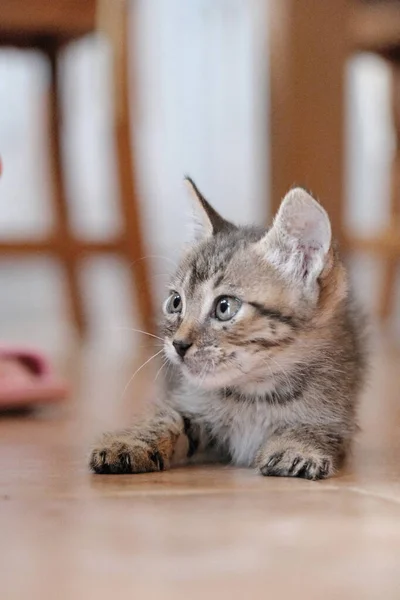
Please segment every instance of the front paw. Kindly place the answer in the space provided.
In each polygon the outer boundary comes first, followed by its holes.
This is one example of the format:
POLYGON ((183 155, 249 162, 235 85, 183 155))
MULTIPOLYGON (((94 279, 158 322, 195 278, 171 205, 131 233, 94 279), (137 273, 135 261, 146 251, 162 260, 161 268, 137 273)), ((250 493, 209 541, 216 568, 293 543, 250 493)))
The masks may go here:
POLYGON ((330 457, 321 455, 316 451, 308 450, 306 451, 294 448, 280 449, 275 449, 271 451, 262 452, 258 459, 259 470, 262 475, 267 476, 297 477, 312 480, 324 479, 332 475, 334 471, 333 462, 330 457))
POLYGON ((100 442, 93 450, 90 457, 90 467, 93 472, 99 474, 122 474, 151 472, 164 470, 165 466, 165 459, 159 449, 140 439, 129 439, 125 434, 105 434, 100 442))

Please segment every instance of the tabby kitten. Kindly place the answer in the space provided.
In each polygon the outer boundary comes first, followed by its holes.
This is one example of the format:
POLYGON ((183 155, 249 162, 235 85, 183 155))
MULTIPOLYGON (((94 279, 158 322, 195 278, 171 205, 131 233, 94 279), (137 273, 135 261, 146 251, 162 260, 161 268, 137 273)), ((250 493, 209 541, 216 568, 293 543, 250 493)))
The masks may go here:
POLYGON ((170 285, 170 293, 164 304, 163 340, 165 354, 172 366, 173 375, 168 384, 163 402, 157 406, 152 417, 138 421, 129 429, 104 435, 91 455, 90 466, 95 473, 138 473, 160 471, 184 460, 215 460, 256 468, 262 475, 298 477, 314 480, 329 477, 342 465, 356 428, 355 411, 364 371, 364 361, 361 323, 350 299, 347 275, 332 242, 330 221, 324 209, 302 188, 291 189, 284 199, 272 227, 267 231, 257 227, 238 227, 223 219, 208 203, 192 181, 188 179, 204 222, 203 237, 184 257, 170 285))

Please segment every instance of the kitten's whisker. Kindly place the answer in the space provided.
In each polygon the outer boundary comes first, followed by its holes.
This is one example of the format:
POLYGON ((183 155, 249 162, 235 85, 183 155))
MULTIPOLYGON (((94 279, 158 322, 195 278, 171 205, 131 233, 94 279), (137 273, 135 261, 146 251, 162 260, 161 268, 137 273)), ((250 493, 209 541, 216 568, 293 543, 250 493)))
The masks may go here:
POLYGON ((165 358, 154 379, 153 383, 155 383, 158 377, 163 369, 167 364, 168 360, 169 359, 165 358))
POLYGON ((268 360, 262 359, 263 360, 263 364, 269 369, 269 374, 270 372, 271 379, 274 379, 274 373, 270 365, 267 361, 268 360))
POLYGON ((159 336, 156 335, 145 331, 129 327, 112 327, 112 329, 122 330, 131 331, 138 333, 139 333, 150 336, 151 337, 159 340, 163 342, 164 342, 164 339, 159 336))
POLYGON ((199 388, 200 390, 204 382, 208 367, 208 360, 206 360, 200 373, 199 380, 197 383, 198 390, 199 388))
POLYGON ((174 265, 175 268, 179 267, 178 266, 176 262, 169 258, 165 256, 161 255, 145 255, 129 264, 129 268, 130 267, 134 266, 137 262, 148 259, 156 258, 157 259, 162 259, 167 261, 174 265))
POLYGON ((167 379, 171 370, 172 364, 167 357, 167 368, 165 374, 165 379, 167 379))
POLYGON ((208 371, 211 369, 214 369, 215 365, 213 359, 209 359, 209 360, 205 362, 205 365, 203 377, 201 384, 202 386, 203 384, 205 379, 208 371))
POLYGON ((148 344, 141 344, 137 346, 134 347, 138 348, 147 348, 145 349, 151 348, 164 347, 164 344, 159 343, 150 341, 150 343, 148 344))
POLYGON ((134 373, 130 378, 123 391, 120 400, 122 400, 127 390, 134 378, 146 365, 160 354, 164 350, 162 349, 161 349, 144 362, 134 373))

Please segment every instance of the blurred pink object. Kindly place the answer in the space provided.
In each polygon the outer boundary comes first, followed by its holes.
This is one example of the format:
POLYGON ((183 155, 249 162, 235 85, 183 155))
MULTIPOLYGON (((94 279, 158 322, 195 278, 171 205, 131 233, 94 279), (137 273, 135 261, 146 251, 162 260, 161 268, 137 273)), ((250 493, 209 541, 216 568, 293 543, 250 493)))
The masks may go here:
POLYGON ((47 404, 63 400, 67 394, 67 386, 54 372, 50 363, 40 352, 17 347, 0 347, 0 410, 29 407, 35 404, 47 404))
MULTIPOLYGON (((6 410, 29 407, 33 405, 57 402, 64 399, 67 394, 67 386, 54 372, 49 362, 44 355, 37 351, 18 347, 0 347, 0 410, 6 410)), ((2 162, 0 156, 0 177, 2 174, 2 162)))

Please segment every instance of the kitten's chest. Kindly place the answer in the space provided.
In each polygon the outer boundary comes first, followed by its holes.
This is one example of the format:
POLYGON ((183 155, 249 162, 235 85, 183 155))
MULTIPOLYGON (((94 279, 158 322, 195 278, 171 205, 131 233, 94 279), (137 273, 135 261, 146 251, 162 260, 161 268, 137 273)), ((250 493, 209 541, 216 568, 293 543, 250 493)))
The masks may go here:
POLYGON ((266 404, 239 402, 218 393, 200 391, 186 387, 175 398, 176 407, 183 414, 188 416, 215 442, 230 456, 234 464, 245 466, 250 466, 253 462, 258 451, 267 438, 276 423, 276 417, 272 408, 266 404))
POLYGON ((220 432, 227 437, 226 438, 229 453, 234 464, 247 467, 252 465, 259 450, 270 434, 272 425, 271 416, 268 410, 259 410, 259 407, 247 407, 243 410, 235 414, 225 431, 220 432))

